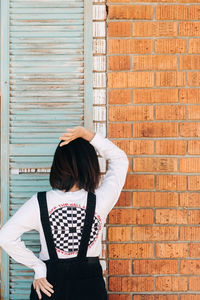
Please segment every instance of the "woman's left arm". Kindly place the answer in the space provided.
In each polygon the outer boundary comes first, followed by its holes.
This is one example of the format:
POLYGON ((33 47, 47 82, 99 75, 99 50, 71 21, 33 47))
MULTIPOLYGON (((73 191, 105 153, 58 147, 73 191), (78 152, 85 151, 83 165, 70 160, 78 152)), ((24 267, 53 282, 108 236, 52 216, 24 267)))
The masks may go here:
POLYGON ((37 199, 37 194, 35 194, 21 206, 7 222, 1 227, 0 232, 0 245, 8 254, 10 256, 16 261, 34 270, 35 274, 34 279, 37 279, 42 277, 46 277, 47 270, 46 269, 46 265, 43 261, 36 257, 36 255, 29 249, 25 245, 24 241, 21 240, 21 235, 25 232, 29 232, 27 231, 34 230, 39 231, 39 205, 37 199))

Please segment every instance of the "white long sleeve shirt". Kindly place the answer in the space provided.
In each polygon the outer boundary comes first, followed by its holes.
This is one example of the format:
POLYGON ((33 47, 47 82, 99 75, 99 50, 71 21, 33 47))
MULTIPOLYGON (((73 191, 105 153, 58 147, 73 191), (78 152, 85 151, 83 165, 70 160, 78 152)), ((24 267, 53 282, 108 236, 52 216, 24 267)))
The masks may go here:
MULTIPOLYGON (((0 231, 0 246, 16 261, 34 270, 34 279, 45 277, 47 273, 46 264, 41 260, 48 260, 49 256, 43 229, 40 218, 40 212, 37 197, 37 192, 31 198, 27 200, 3 226, 0 231), (39 254, 39 258, 29 249, 25 245, 24 241, 21 240, 21 235, 29 230, 34 230, 38 231, 40 236, 41 250, 39 254)), ((107 170, 99 186, 95 191, 96 197, 96 203, 95 214, 92 227, 89 244, 86 256, 99 256, 101 252, 101 242, 104 225, 108 214, 116 203, 124 185, 128 169, 129 163, 126 153, 109 140, 97 133, 90 142, 101 156, 108 161, 107 170)), ((58 258, 67 258, 77 256, 79 243, 80 243, 81 231, 84 221, 88 193, 83 189, 73 192, 66 192, 56 189, 47 190, 47 202, 50 224, 57 253, 58 258), (70 230, 70 226, 76 228, 76 232, 70 230)))

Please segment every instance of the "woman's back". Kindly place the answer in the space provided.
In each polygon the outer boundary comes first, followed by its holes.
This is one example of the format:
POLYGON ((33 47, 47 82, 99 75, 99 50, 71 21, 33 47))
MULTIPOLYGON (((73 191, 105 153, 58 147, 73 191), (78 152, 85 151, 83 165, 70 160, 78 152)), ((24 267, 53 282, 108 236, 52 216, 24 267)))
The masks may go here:
MULTIPOLYGON (((7 222, 0 231, 0 244, 9 255, 19 262, 35 270, 35 279, 46 276, 46 266, 42 260, 47 260, 49 257, 41 222, 37 194, 35 194, 20 207, 20 208, 7 222), (33 229, 37 230, 40 234, 41 250, 39 255, 39 259, 35 256, 33 252, 26 248, 20 237, 23 233, 33 229)), ((87 256, 99 256, 101 253, 101 242, 103 230, 107 215, 114 206, 118 199, 124 184, 129 164, 128 159, 124 151, 119 148, 106 138, 104 138, 97 132, 90 142, 101 156, 108 162, 107 171, 104 177, 94 192, 96 195, 96 205, 88 249, 87 256)), ((73 192, 69 191, 65 192, 59 189, 50 189, 47 193, 47 202, 49 218, 50 223, 57 254, 59 258, 69 258, 77 256, 83 225, 85 217, 87 196, 88 192, 83 188, 73 192)))

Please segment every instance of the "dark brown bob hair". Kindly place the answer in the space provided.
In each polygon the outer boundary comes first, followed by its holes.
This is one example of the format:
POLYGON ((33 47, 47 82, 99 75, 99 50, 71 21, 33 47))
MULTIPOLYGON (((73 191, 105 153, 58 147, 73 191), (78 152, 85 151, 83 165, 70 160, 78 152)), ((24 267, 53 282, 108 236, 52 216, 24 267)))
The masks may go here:
POLYGON ((64 146, 60 146, 61 140, 59 143, 55 151, 55 152, 51 168, 49 181, 52 188, 55 189, 63 190, 66 192, 68 191, 76 184, 79 189, 84 189, 89 192, 93 192, 98 187, 100 179, 100 168, 97 154, 92 144, 88 141, 82 138, 76 138, 64 146))

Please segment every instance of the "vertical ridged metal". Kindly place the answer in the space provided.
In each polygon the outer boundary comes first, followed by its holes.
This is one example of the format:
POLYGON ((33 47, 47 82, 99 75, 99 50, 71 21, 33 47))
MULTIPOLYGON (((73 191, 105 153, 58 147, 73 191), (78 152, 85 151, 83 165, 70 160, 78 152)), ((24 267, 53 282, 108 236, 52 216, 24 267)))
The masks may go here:
MULTIPOLYGON (((8 70, 9 62, 9 1, 1 0, 1 57, 3 57, 1 67, 1 124, 1 224, 5 223, 9 216, 9 153, 9 96, 9 74, 8 70)), ((9 299, 9 259, 7 254, 2 250, 1 257, 2 264, 1 269, 1 294, 4 299, 9 299)))

